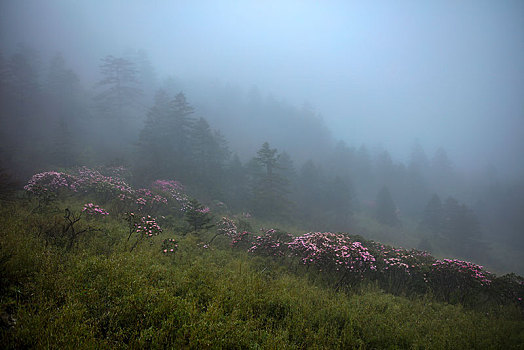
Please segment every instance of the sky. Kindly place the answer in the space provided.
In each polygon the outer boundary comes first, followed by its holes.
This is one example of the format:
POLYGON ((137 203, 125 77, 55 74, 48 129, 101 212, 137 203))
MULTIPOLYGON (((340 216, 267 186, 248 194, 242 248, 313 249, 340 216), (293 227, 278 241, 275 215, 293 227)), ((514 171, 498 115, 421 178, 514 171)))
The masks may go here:
POLYGON ((307 101, 320 114, 335 137, 355 146, 380 144, 399 157, 408 155, 415 138, 424 146, 429 156, 440 146, 444 146, 456 163, 476 170, 493 163, 501 173, 521 174, 524 170, 524 0, 470 1, 324 1, 302 0, 231 1, 93 0, 0 0, 0 45, 3 52, 9 52, 20 42, 37 48, 44 57, 61 51, 69 64, 87 81, 95 81, 100 58, 108 54, 118 55, 127 48, 146 49, 159 76, 170 74, 186 80, 217 81, 247 89, 256 86, 263 92, 279 97, 298 107, 307 101))

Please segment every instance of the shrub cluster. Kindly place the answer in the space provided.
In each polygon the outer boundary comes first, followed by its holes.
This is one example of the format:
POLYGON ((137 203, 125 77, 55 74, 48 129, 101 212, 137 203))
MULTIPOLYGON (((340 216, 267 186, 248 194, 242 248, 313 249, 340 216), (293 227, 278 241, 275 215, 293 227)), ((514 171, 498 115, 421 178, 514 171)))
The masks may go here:
MULTIPOLYGON (((108 168, 97 170, 81 167, 68 173, 51 171, 34 175, 25 187, 27 192, 45 202, 53 199, 62 193, 92 195, 102 202, 116 201, 126 209, 125 217, 129 225, 128 242, 134 235, 136 239, 131 251, 139 242, 157 235, 162 231, 153 215, 166 211, 170 213, 174 210, 183 216, 193 231, 206 230, 216 225, 216 235, 205 244, 206 248, 218 236, 227 237, 233 247, 246 248, 249 253, 296 262, 330 276, 340 284, 354 285, 355 281, 370 280, 375 281, 384 289, 395 294, 423 294, 429 292, 443 300, 460 302, 465 304, 493 300, 503 303, 517 303, 521 305, 524 295, 524 283, 521 277, 495 276, 474 263, 453 259, 437 260, 425 251, 396 248, 342 233, 314 232, 295 237, 285 232, 274 229, 262 229, 262 234, 253 237, 248 230, 238 227, 247 227, 244 219, 239 219, 237 223, 226 216, 213 225, 211 209, 185 194, 182 184, 173 180, 155 180, 149 188, 134 189, 123 179, 124 168, 108 168)), ((82 211, 94 218, 106 216, 110 213, 95 203, 86 203, 82 211)), ((176 242, 165 240, 162 249, 164 253, 176 251, 176 242)))
POLYGON ((396 294, 422 294, 430 292, 439 299, 450 302, 459 302, 466 305, 476 305, 490 300, 500 303, 515 303, 522 306, 524 294, 524 280, 505 276, 496 277, 481 266, 470 262, 454 259, 437 260, 427 252, 411 249, 396 248, 361 239, 344 233, 316 232, 294 237, 284 232, 271 229, 264 231, 263 235, 257 236, 248 252, 270 257, 297 258, 299 263, 314 268, 337 282, 337 286, 341 284, 352 285, 360 280, 376 281, 386 291, 396 294))

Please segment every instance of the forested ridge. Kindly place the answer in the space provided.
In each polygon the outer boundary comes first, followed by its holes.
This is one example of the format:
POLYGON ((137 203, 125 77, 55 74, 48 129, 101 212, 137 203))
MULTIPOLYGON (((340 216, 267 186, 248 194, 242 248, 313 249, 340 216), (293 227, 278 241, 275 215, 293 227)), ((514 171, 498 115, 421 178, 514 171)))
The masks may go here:
POLYGON ((265 98, 256 88, 245 93, 227 86, 218 86, 204 98, 194 102, 183 92, 184 84, 173 78, 163 79, 157 76, 144 50, 130 50, 120 57, 109 55, 100 60, 98 82, 86 87, 60 54, 46 60, 29 47, 21 46, 15 52, 1 56, 1 162, 5 172, 22 184, 34 173, 77 166, 124 165, 133 172, 132 185, 143 186, 158 178, 175 179, 182 182, 196 196, 205 202, 221 201, 233 212, 248 212, 260 218, 289 223, 308 230, 353 231, 393 244, 424 249, 441 256, 454 256, 479 262, 499 272, 521 271, 522 266, 518 252, 522 245, 522 224, 518 210, 522 207, 523 185, 518 181, 502 181, 492 167, 481 174, 464 172, 441 147, 430 158, 415 140, 408 162, 396 161, 387 150, 371 145, 352 146, 334 139, 318 114, 309 106, 296 108, 272 97, 265 98), (504 248, 508 250, 503 259, 499 255, 504 248))

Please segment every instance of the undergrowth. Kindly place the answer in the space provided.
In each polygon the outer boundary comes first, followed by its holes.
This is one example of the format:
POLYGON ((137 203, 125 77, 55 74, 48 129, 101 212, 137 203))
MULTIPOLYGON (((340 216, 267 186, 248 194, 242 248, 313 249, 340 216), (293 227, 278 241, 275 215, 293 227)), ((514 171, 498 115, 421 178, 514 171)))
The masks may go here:
MULTIPOLYGON (((27 201, 3 206, 0 211, 0 235, 1 343, 6 348, 217 348, 281 349, 324 348, 364 349, 387 348, 442 349, 521 348, 524 343, 524 321, 521 312, 513 305, 491 306, 487 309, 473 309, 439 302, 429 294, 406 297, 387 294, 374 283, 363 283, 354 288, 336 289, 313 271, 275 259, 253 255, 231 248, 225 240, 217 239, 212 245, 208 245, 212 232, 181 232, 179 219, 167 217, 160 234, 140 243, 131 251, 127 239, 128 229, 121 219, 111 216, 89 221, 78 221, 76 233, 91 227, 76 238, 73 247, 59 239, 64 217, 61 211, 34 213, 27 201), (176 242, 176 248, 167 255, 162 248, 163 242, 170 239, 176 242)), ((83 205, 70 200, 66 206, 78 211, 83 205)))

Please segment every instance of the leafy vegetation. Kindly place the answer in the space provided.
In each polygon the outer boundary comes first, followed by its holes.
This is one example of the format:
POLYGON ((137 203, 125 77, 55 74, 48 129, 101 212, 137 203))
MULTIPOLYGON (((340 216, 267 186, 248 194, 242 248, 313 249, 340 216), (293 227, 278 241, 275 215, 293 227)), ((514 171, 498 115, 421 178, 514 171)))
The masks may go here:
POLYGON ((212 216, 212 211, 185 193, 182 185, 175 181, 155 180, 150 188, 134 189, 124 177, 125 169, 81 169, 34 176, 26 187, 27 197, 1 207, 0 261, 2 342, 7 348, 50 347, 254 348, 519 348, 524 341, 524 279, 514 274, 497 277, 475 264, 458 260, 438 260, 423 251, 399 249, 343 233, 321 233, 293 234, 277 229, 261 229, 247 214, 234 217, 222 216, 213 227, 209 225, 195 226, 192 210, 212 216))

